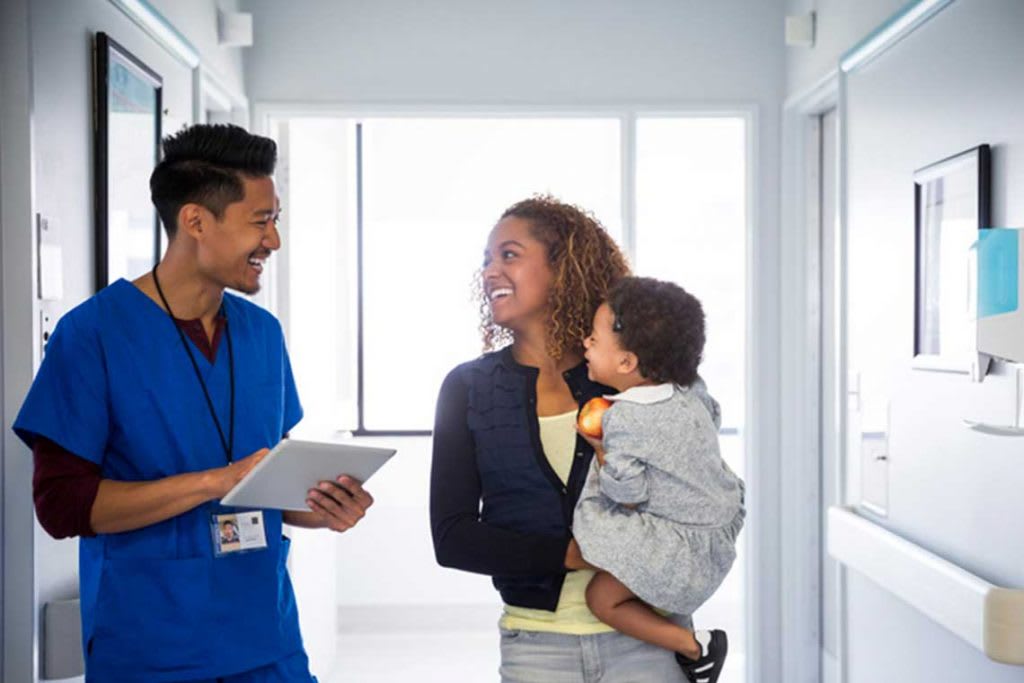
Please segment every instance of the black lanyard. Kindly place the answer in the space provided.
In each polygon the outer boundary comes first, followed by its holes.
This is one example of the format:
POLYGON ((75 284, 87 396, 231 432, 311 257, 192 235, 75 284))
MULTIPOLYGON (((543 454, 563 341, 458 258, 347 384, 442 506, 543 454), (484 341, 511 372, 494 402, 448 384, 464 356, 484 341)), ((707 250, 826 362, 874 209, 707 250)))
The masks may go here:
POLYGON ((157 266, 153 267, 152 274, 157 291, 172 321, 192 365, 203 392, 210 413, 215 425, 228 462, 233 462, 232 452, 234 439, 235 413, 235 388, 233 350, 230 328, 225 309, 222 302, 219 312, 225 319, 224 326, 228 349, 230 388, 229 434, 227 440, 215 410, 206 384, 184 334, 176 321, 160 285, 157 275, 157 266))

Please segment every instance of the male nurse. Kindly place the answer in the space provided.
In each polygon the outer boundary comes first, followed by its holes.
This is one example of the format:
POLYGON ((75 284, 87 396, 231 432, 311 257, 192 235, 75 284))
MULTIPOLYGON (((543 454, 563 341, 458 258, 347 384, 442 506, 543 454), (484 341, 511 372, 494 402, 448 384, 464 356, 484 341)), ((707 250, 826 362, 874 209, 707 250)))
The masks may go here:
POLYGON ((151 198, 170 238, 166 255, 152 271, 134 281, 118 280, 63 316, 49 342, 45 357, 13 427, 34 453, 34 502, 41 525, 56 538, 79 536, 82 624, 87 680, 91 683, 199 681, 230 683, 312 682, 299 630, 295 599, 286 568, 289 540, 282 535, 282 524, 345 531, 360 520, 373 500, 357 481, 343 476, 309 490, 307 512, 225 507, 219 501, 303 416, 280 324, 271 314, 225 289, 257 293, 266 261, 281 244, 277 226, 279 205, 272 176, 276 161, 276 143, 230 125, 196 125, 164 140, 164 157, 150 177, 151 198), (226 525, 238 530, 236 539, 217 533, 226 525))

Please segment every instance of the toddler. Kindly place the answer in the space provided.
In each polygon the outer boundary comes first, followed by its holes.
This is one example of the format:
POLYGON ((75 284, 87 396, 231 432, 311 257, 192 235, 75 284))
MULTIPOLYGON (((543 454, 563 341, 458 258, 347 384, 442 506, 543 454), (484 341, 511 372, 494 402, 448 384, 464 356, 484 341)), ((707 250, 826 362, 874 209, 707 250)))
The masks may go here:
POLYGON ((703 312, 700 301, 676 285, 648 278, 628 277, 618 283, 595 314, 591 335, 584 342, 590 378, 618 390, 602 420, 603 441, 587 438, 595 446, 596 458, 575 510, 573 532, 586 561, 600 569, 586 588, 587 605, 600 620, 624 634, 672 650, 690 683, 716 683, 728 651, 725 631, 692 631, 665 618, 664 613, 690 615, 716 591, 735 560, 735 541, 744 521, 743 484, 721 458, 718 445, 719 407, 697 374, 705 341, 703 312))

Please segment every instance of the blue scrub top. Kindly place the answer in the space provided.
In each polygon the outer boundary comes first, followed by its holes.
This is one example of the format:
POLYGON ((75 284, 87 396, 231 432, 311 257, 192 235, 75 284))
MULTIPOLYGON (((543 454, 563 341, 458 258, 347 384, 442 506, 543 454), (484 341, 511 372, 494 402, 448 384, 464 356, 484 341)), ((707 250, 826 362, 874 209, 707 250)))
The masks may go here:
MULTIPOLYGON (((281 511, 264 510, 268 549, 214 558, 210 521, 213 513, 234 511, 213 501, 171 519, 135 531, 84 538, 80 540, 80 584, 86 677, 98 681, 176 681, 232 675, 274 662, 302 649, 294 596, 286 568, 288 540, 281 535, 281 511)), ((104 478, 121 481, 146 481, 224 466, 227 460, 197 378, 170 317, 134 285, 122 278, 63 316, 49 342, 44 359, 13 427, 29 447, 39 435, 100 466, 104 478)), ((233 344, 236 390, 234 459, 240 459, 262 448, 272 448, 303 416, 280 325, 272 315, 242 298, 225 293, 223 301, 233 344)), ((229 418, 229 365, 226 339, 211 364, 196 347, 192 349, 227 437, 229 418)))

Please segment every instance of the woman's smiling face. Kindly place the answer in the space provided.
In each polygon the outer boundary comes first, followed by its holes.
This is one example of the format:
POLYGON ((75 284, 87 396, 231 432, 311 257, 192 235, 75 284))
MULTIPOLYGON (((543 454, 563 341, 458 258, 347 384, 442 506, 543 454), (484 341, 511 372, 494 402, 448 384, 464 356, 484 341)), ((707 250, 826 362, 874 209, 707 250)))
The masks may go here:
POLYGON ((489 303, 493 322, 512 331, 522 330, 531 324, 545 324, 549 309, 550 296, 554 275, 551 269, 546 246, 532 235, 529 221, 513 216, 509 216, 499 221, 490 234, 484 255, 483 274, 483 289, 489 303))

